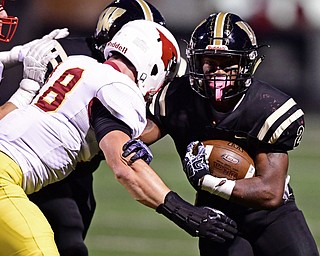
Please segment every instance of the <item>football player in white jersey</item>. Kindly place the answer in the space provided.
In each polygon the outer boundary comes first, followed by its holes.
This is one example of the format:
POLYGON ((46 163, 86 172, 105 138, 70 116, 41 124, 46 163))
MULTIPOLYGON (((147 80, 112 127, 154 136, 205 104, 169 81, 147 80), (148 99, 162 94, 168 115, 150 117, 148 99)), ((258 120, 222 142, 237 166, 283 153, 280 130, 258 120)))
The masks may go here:
MULTIPOLYGON (((109 4, 101 13, 98 20, 95 32, 91 37, 69 37, 56 40, 41 40, 31 47, 33 50, 27 54, 33 57, 33 65, 27 67, 22 85, 28 85, 19 89, 17 93, 0 110, 0 115, 6 114, 17 106, 21 107, 29 103, 52 70, 61 62, 65 60, 68 56, 81 54, 95 58, 100 62, 105 62, 103 51, 105 45, 123 25, 132 20, 140 19, 151 20, 165 26, 165 22, 164 18, 161 14, 154 6, 147 2, 142 0, 116 0, 109 4), (40 87, 32 81, 30 83, 26 78, 37 81, 40 85, 40 87)), ((77 164, 76 171, 74 172, 61 182, 55 183, 45 187, 36 193, 28 195, 29 199, 37 205, 47 218, 54 233, 56 242, 60 255, 69 256, 73 255, 80 256, 88 256, 88 250, 84 242, 87 232, 95 211, 96 204, 93 192, 93 172, 98 168, 100 161, 104 160, 103 154, 101 153, 89 161, 77 164), (64 215, 59 214, 61 208, 65 209, 64 215)), ((179 74, 184 66, 180 64, 179 74)))
MULTIPOLYGON (((67 29, 56 29, 49 34, 40 39, 36 39, 26 44, 22 45, 18 45, 14 47, 9 51, 4 51, 0 52, 0 82, 2 79, 2 75, 5 68, 9 68, 23 62, 24 58, 31 47, 37 44, 46 43, 46 45, 54 39, 65 38, 69 33, 67 29)), ((31 79, 23 79, 20 83, 19 87, 15 94, 13 95, 11 100, 0 107, 0 119, 8 113, 20 106, 24 105, 29 104, 36 94, 40 88, 39 84, 31 79)), ((16 31, 18 24, 18 18, 13 16, 8 16, 8 15, 4 8, 5 1, 3 0, 0 3, 0 42, 4 42, 6 43, 10 42, 14 35, 16 31)), ((57 53, 53 53, 47 56, 49 58, 55 58, 57 53)))
POLYGON ((0 125, 0 182, 1 186, 0 199, 0 225, 2 231, 0 235, 0 246, 4 255, 13 255, 18 252, 22 255, 27 255, 27 251, 40 252, 44 255, 59 255, 50 226, 39 209, 27 199, 26 194, 35 192, 48 184, 61 180, 73 171, 78 162, 90 160, 101 149, 104 153, 107 162, 118 179, 136 200, 155 209, 164 203, 168 210, 161 212, 177 224, 194 235, 209 237, 218 237, 216 230, 220 228, 223 236, 232 237, 235 230, 233 221, 211 210, 191 206, 177 196, 165 202, 165 197, 171 191, 144 161, 137 161, 130 167, 122 156, 122 145, 129 139, 138 137, 146 126, 145 100, 149 98, 175 76, 179 65, 180 55, 177 42, 168 30, 153 21, 137 20, 125 25, 107 45, 104 52, 108 61, 102 64, 93 59, 83 56, 72 56, 56 68, 31 105, 19 109, 4 117, 0 125), (196 226, 189 219, 170 211, 172 204, 182 204, 181 201, 192 209, 193 214, 199 214, 205 222, 199 221, 196 226), (211 214, 220 218, 208 218, 211 214))

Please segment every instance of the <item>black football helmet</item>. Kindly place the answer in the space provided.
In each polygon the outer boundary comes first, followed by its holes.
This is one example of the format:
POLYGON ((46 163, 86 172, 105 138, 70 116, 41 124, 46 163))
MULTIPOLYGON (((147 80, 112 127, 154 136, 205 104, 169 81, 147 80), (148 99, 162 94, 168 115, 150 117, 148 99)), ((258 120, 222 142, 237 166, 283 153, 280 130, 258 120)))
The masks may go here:
MULTIPOLYGON (((18 18, 16 17, 6 15, 6 17, 0 17, 0 41, 5 42, 10 42, 14 35, 16 31, 18 23, 18 18)), ((0 1, 0 11, 3 11, 5 2, 4 0, 0 1)))
POLYGON ((198 25, 193 32, 187 50, 187 59, 190 71, 190 82, 193 89, 203 97, 212 99, 215 101, 220 101, 227 100, 244 93, 251 84, 251 79, 257 67, 264 57, 258 55, 258 46, 254 32, 248 24, 235 14, 219 12, 212 14, 198 25), (212 62, 211 66, 215 66, 209 75, 203 69, 205 61, 212 62), (222 75, 221 72, 214 72, 219 69, 225 71, 222 75))
POLYGON ((158 23, 163 26, 165 26, 165 19, 161 14, 154 6, 147 2, 143 0, 115 0, 104 9, 100 15, 93 38, 93 45, 94 49, 99 51, 103 56, 104 49, 107 42, 111 40, 114 35, 119 31, 122 26, 130 21, 142 19, 153 21, 158 23))

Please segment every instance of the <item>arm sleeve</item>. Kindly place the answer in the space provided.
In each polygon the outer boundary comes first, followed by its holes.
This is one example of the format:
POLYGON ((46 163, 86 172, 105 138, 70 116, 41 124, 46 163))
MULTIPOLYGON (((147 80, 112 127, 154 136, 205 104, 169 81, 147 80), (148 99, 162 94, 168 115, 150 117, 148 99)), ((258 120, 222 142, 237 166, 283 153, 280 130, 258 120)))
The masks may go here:
POLYGON ((108 133, 115 130, 119 130, 125 133, 129 136, 131 137, 132 132, 128 125, 127 125, 122 121, 113 116, 103 105, 99 100, 95 98, 92 102, 90 108, 90 118, 91 126, 93 127, 98 142, 108 133))

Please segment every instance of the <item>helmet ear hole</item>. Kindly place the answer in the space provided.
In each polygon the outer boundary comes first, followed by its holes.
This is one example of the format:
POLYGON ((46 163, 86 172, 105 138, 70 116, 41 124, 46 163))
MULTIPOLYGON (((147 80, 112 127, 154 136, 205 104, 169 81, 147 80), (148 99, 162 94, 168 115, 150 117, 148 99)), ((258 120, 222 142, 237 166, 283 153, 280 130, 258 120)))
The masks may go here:
POLYGON ((154 76, 158 74, 158 68, 156 64, 153 66, 153 68, 151 72, 151 76, 154 76))

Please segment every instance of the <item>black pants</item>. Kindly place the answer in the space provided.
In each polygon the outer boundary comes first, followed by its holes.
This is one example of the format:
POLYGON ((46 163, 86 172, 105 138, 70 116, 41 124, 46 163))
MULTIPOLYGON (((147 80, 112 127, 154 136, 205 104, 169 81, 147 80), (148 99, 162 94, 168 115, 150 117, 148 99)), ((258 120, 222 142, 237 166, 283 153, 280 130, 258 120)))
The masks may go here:
POLYGON ((263 210, 250 212, 238 223, 239 235, 233 241, 222 244, 215 243, 204 239, 199 239, 200 256, 276 256, 319 256, 316 244, 307 224, 302 212, 297 207, 294 201, 290 201, 273 211, 263 210))

